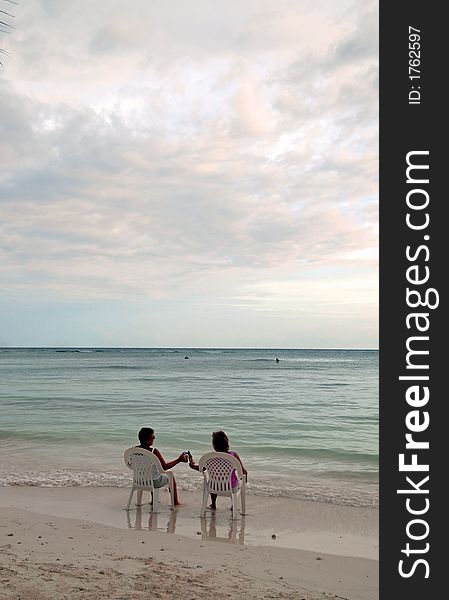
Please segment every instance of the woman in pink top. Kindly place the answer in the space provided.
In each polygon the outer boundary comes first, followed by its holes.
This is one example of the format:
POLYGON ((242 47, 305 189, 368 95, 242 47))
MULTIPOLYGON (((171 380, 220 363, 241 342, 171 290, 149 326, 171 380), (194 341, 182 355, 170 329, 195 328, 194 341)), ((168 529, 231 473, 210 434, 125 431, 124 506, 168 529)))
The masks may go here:
MULTIPOLYGON (((216 452, 224 452, 236 457, 241 464, 244 476, 247 477, 247 472, 237 452, 229 450, 229 440, 225 432, 220 430, 212 433, 212 443, 213 447, 216 452)), ((238 487, 238 477, 234 469, 231 474, 231 486, 233 490, 238 487)), ((212 510, 216 510, 216 506, 217 494, 211 494, 211 504, 209 508, 212 510)), ((199 470, 199 466, 194 461, 193 456, 189 460, 189 464, 192 469, 199 470)))

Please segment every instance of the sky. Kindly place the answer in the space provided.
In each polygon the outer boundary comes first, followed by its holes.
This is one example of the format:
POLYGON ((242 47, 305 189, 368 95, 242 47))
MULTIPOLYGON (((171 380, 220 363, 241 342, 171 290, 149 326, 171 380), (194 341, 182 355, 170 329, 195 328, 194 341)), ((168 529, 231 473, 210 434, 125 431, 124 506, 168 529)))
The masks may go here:
POLYGON ((0 346, 240 347, 295 348, 376 348, 378 344, 378 5, 370 0, 236 0, 218 2, 207 0, 24 0, 16 6, 0 0, 0 8, 13 14, 14 31, 0 35, 0 47, 9 51, 0 70, 0 346))

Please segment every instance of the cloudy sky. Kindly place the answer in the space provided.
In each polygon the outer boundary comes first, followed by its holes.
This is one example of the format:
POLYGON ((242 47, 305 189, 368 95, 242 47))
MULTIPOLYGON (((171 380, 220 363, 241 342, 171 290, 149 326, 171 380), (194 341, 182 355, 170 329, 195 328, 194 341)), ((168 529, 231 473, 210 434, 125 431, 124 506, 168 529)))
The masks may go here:
POLYGON ((14 13, 15 31, 1 35, 0 46, 10 51, 0 71, 0 344, 24 346, 155 346, 280 347, 377 347, 378 145, 377 3, 370 0, 169 0, 22 0, 17 7, 0 0, 0 8, 14 13))

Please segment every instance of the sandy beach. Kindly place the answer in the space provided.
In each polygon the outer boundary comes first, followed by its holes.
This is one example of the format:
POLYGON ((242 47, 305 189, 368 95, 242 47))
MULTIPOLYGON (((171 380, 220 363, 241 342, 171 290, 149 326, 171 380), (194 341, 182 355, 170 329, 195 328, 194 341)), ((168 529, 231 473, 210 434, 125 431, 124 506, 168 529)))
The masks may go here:
POLYGON ((147 503, 128 512, 123 511, 128 490, 117 488, 44 488, 15 486, 0 488, 0 600, 26 598, 30 600, 63 599, 137 599, 147 597, 174 599, 230 598, 253 599, 278 598, 316 600, 325 599, 369 600, 378 598, 378 511, 370 508, 356 508, 279 498, 249 496, 246 517, 232 521, 227 499, 219 499, 219 511, 199 519, 200 494, 182 492, 183 506, 175 511, 169 511, 168 500, 163 493, 161 512, 153 516, 147 503))

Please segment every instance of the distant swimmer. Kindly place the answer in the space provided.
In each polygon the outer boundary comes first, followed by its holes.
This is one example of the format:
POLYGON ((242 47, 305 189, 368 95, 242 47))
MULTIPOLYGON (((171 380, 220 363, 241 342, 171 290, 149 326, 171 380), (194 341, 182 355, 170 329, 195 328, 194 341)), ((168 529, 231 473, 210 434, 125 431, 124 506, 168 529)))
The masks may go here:
POLYGON ((189 359, 189 357, 187 356, 184 357, 185 359, 189 359))
POLYGON ((279 361, 280 363, 279 358, 277 358, 275 359, 276 363, 279 363, 279 361))

